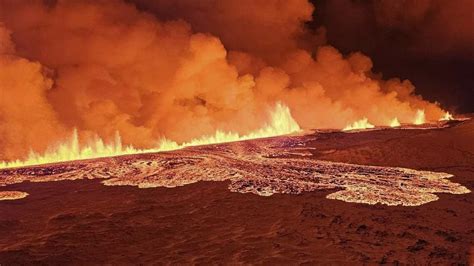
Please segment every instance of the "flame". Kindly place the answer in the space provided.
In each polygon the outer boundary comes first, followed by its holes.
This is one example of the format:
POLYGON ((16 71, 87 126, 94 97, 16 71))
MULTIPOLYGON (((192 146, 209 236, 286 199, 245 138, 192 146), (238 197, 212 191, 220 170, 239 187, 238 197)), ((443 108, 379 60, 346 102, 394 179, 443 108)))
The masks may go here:
POLYGON ((454 120, 454 119, 453 115, 449 112, 445 112, 444 116, 438 120, 441 121, 445 121, 454 120))
POLYGON ((415 119, 413 123, 413 124, 418 125, 420 125, 426 123, 425 116, 425 111, 423 110, 418 109, 416 113, 415 119))
POLYGON ((392 121, 391 119, 390 126, 391 127, 399 127, 401 125, 398 119, 395 117, 392 121))
POLYGON ((52 149, 47 150, 44 154, 39 154, 31 151, 27 159, 23 161, 19 160, 7 162, 0 161, 0 168, 20 167, 61 162, 114 156, 156 152, 175 150, 191 146, 205 145, 253 139, 270 137, 289 134, 302 130, 292 116, 289 108, 278 102, 271 114, 271 118, 270 123, 259 129, 242 136, 234 132, 226 132, 218 130, 212 135, 203 137, 179 144, 173 141, 166 139, 162 139, 159 143, 158 147, 149 149, 138 149, 131 146, 123 146, 119 133, 117 132, 113 143, 105 144, 103 140, 98 137, 88 145, 81 147, 78 136, 77 130, 75 129, 70 139, 52 149))
POLYGON ((369 123, 367 118, 363 118, 363 119, 356 121, 349 125, 348 125, 343 129, 341 130, 346 131, 361 129, 365 129, 374 128, 375 126, 369 123))

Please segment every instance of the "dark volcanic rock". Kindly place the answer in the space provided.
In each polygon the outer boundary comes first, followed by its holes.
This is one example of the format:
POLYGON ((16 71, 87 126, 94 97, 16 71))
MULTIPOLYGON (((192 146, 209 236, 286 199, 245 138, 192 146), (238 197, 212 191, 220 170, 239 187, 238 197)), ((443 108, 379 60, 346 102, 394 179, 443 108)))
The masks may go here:
MULTIPOLYGON (((99 182, 105 179, 71 181, 68 175, 65 181, 34 183, 8 183, 2 190, 27 192, 29 196, 23 199, 11 201, 0 201, 0 265, 40 264, 295 264, 401 264, 468 265, 473 263, 474 223, 474 193, 456 195, 440 193, 438 200, 413 207, 358 204, 326 199, 327 195, 339 190, 316 190, 295 195, 275 194, 270 197, 262 197, 251 194, 232 193, 227 189, 231 182, 199 182, 171 189, 163 187, 142 190, 132 186, 105 186, 99 182)), ((474 160, 473 123, 469 122, 450 128, 435 130, 389 130, 365 132, 354 134, 339 134, 336 141, 328 135, 315 142, 305 143, 306 148, 317 148, 320 157, 308 157, 308 160, 328 160, 357 164, 404 167, 453 174, 452 181, 474 190, 474 160)), ((291 172, 296 176, 306 172, 311 165, 300 168, 292 164, 291 172)), ((149 165, 152 155, 143 155, 143 165, 149 165)), ((103 168, 97 171, 98 176, 112 170, 103 168)), ((129 157, 127 163, 132 164, 134 159, 129 157)), ((269 170, 262 167, 260 174, 269 170)), ((229 175, 239 173, 233 170, 229 175)))

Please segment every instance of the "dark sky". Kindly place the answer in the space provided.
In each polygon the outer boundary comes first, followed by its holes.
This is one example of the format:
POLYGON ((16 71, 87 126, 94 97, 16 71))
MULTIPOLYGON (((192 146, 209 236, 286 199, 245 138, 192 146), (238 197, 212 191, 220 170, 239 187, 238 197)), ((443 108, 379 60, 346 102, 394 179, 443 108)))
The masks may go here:
POLYGON ((322 26, 326 28, 327 42, 345 53, 349 53, 353 51, 361 51, 372 58, 375 70, 383 73, 385 77, 399 77, 411 80, 417 88, 417 92, 429 100, 438 101, 444 106, 458 112, 474 112, 474 69, 473 50, 474 34, 473 9, 474 1, 455 0, 451 1, 398 1, 366 1, 336 0, 332 1, 322 0, 310 0, 316 7, 313 17, 313 22, 309 23, 308 27, 313 29, 322 26))

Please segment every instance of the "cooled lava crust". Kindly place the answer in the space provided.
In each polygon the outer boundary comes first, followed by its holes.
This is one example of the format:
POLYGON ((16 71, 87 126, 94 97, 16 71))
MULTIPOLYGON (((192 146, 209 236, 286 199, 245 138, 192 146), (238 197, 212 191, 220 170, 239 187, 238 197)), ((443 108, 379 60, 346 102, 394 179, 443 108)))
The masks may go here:
POLYGON ((421 129, 387 129, 353 133, 331 132, 299 136, 274 138, 189 148, 173 152, 135 155, 32 167, 0 170, 0 195, 9 195, 8 201, 0 201, 0 264, 37 262, 42 263, 133 263, 142 262, 201 263, 340 263, 354 261, 370 263, 472 263, 474 231, 474 214, 472 190, 474 186, 474 122, 468 121, 445 128, 421 129), (246 194, 232 192, 251 192, 246 194))

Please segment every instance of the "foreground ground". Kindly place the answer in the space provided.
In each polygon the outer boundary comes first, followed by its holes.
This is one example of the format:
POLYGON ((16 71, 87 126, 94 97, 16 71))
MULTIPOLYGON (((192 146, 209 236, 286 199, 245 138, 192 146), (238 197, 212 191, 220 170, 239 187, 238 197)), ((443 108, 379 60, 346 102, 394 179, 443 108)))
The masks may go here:
MULTIPOLYGON (((128 186, 103 186, 98 179, 39 183, 27 182, 9 185, 6 189, 28 192, 29 197, 13 201, 0 201, 0 264, 45 263, 137 263, 142 262, 203 263, 309 263, 332 264, 353 262, 378 263, 441 264, 454 263, 473 264, 474 240, 474 193, 458 195, 438 194, 439 200, 414 207, 358 204, 326 199, 334 190, 318 190, 297 195, 277 194, 267 197, 250 194, 233 193, 228 190, 229 182, 199 182, 181 187, 141 189, 128 186)), ((383 130, 353 133, 323 133, 308 137, 305 144, 314 159, 370 165, 405 167, 453 174, 452 180, 474 191, 474 122, 466 122, 449 128, 424 130, 383 130)))

